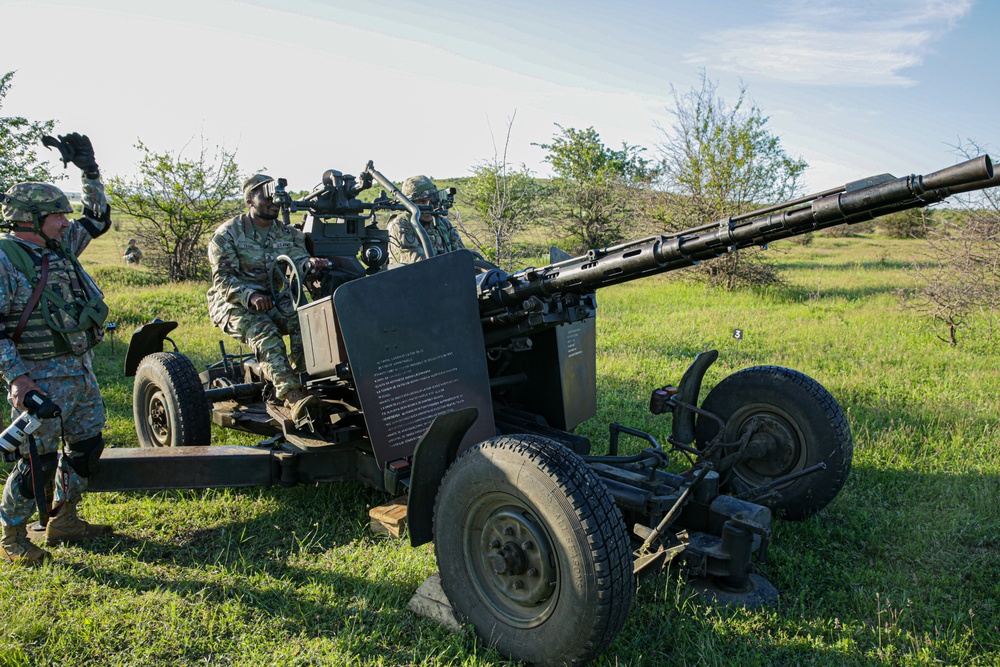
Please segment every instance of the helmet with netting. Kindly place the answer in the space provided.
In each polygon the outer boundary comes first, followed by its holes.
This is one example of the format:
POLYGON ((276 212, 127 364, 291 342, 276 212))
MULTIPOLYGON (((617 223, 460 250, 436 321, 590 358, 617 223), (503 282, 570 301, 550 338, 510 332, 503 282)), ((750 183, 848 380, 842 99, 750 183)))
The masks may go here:
POLYGON ((2 217, 5 222, 35 222, 37 218, 52 213, 72 213, 73 210, 66 195, 58 188, 49 184, 33 182, 22 182, 11 187, 4 195, 2 201, 2 217))
POLYGON ((401 189, 403 194, 408 198, 412 200, 430 198, 437 190, 436 185, 426 175, 417 175, 406 179, 401 189))

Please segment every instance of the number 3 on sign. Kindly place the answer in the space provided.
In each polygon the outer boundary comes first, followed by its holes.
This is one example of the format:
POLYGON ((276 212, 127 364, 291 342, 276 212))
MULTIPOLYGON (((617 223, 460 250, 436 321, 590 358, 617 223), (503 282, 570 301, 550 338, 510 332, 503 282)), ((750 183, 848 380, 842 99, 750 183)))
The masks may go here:
POLYGON ((743 339, 743 335, 744 333, 742 329, 734 329, 733 332, 733 338, 737 340, 741 340, 743 339))

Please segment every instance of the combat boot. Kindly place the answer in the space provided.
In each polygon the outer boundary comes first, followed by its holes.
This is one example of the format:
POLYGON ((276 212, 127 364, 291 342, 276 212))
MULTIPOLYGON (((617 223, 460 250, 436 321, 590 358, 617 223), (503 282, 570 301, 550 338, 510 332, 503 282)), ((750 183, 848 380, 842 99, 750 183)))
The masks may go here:
POLYGON ((318 407, 320 402, 318 397, 308 393, 300 388, 291 388, 285 395, 284 400, 286 407, 290 409, 292 418, 296 422, 309 415, 309 409, 318 407))
POLYGON ((2 526, 2 541, 0 541, 0 554, 6 560, 11 563, 31 566, 40 564, 51 557, 49 553, 32 543, 27 535, 27 526, 22 525, 18 526, 2 526))
POLYGON ((67 542, 76 542, 81 541, 112 532, 112 526, 100 524, 92 524, 78 517, 75 502, 65 502, 56 516, 49 520, 46 527, 46 543, 51 546, 67 542))

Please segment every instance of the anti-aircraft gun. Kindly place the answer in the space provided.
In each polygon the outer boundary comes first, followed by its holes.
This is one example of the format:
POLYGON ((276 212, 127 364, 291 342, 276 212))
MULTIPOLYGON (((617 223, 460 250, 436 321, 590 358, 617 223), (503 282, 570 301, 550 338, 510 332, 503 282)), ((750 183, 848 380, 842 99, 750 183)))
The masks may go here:
POLYGON ((307 198, 293 202, 278 180, 272 193, 287 215, 301 211, 311 253, 335 259, 333 271, 310 284, 285 261, 273 277, 274 301, 294 303, 304 335, 307 389, 322 399, 322 409, 297 423, 273 401, 253 357, 226 353, 200 374, 181 352, 162 350, 176 323, 155 321, 135 331, 126 357, 126 374, 135 375, 134 412, 141 449, 111 449, 90 486, 95 490, 190 488, 357 481, 394 495, 408 493, 408 531, 412 545, 434 541, 443 589, 460 617, 507 656, 538 664, 582 664, 602 652, 621 630, 632 600, 635 578, 674 562, 693 585, 715 600, 754 604, 772 601, 777 592, 753 568, 766 554, 773 514, 795 520, 805 519, 834 500, 850 472, 853 442, 844 412, 825 388, 801 372, 770 366, 748 368, 724 379, 698 404, 703 377, 718 353, 700 353, 677 384, 654 388, 649 406, 652 413, 673 415, 666 449, 650 434, 612 423, 607 450, 600 453, 573 429, 596 413, 596 289, 702 262, 735 250, 940 201, 953 194, 999 185, 986 156, 923 176, 878 176, 679 233, 655 236, 571 257, 554 250, 550 265, 509 274, 461 250, 436 257, 425 238, 426 262, 386 270, 387 235, 374 218, 379 211, 408 210, 415 219, 423 210, 408 200, 369 163, 358 181, 331 170, 307 198), (254 447, 209 447, 210 422, 268 437, 254 447), (370 181, 389 190, 367 204, 356 197, 370 181), (636 454, 620 455, 620 437, 638 438, 644 445, 636 454), (676 473, 669 452, 681 451, 694 465, 676 473))

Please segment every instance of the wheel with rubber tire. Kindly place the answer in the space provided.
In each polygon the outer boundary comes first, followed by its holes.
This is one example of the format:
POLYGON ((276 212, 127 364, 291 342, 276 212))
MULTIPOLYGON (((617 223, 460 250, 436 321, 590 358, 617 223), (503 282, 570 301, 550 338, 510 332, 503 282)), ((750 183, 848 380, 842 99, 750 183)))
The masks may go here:
MULTIPOLYGON (((736 448, 724 450, 719 466, 723 490, 739 494, 764 485, 791 474, 824 463, 826 468, 785 482, 768 491, 768 495, 753 501, 770 507, 776 515, 786 519, 802 520, 816 513, 835 498, 845 483, 851 467, 853 452, 853 442, 846 417, 838 403, 824 387, 807 375, 791 369, 773 366, 760 366, 742 370, 724 379, 706 397, 702 408, 721 417, 726 423, 721 442, 736 443, 752 430, 752 435, 740 454, 736 448)), ((703 449, 719 434, 719 423, 700 415, 695 429, 699 448, 703 449)))
POLYGON ((575 665, 587 663, 603 651, 620 632, 629 612, 635 587, 629 538, 622 516, 602 481, 576 454, 558 443, 539 436, 521 435, 490 438, 462 454, 450 467, 441 484, 434 508, 434 539, 441 584, 459 618, 472 624, 479 638, 513 659, 539 665, 575 665))
POLYGON ((136 371, 133 393, 133 412, 136 431, 140 447, 160 447, 206 445, 210 444, 211 426, 209 407, 199 376, 192 362, 179 352, 160 352, 143 357, 136 371))

